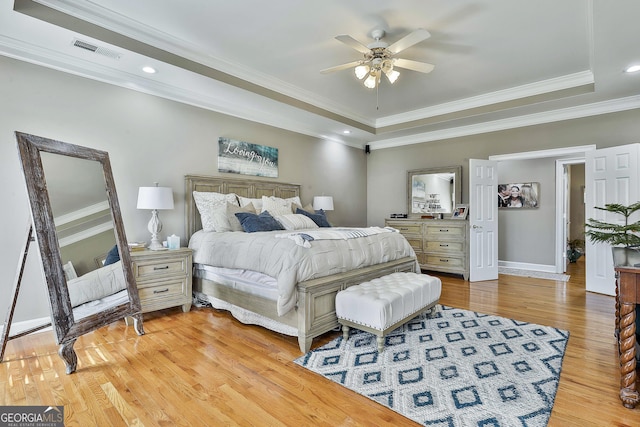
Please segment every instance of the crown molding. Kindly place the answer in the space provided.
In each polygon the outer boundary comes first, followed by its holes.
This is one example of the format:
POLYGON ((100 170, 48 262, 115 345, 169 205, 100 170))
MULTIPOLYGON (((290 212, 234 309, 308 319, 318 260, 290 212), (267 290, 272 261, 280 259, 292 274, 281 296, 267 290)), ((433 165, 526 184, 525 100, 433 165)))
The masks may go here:
MULTIPOLYGON (((32 0, 32 7, 41 5, 78 19, 92 23, 113 32, 158 48, 203 65, 214 70, 218 70, 238 78, 319 108, 359 123, 371 128, 375 127, 375 121, 363 116, 356 111, 348 109, 325 98, 312 93, 304 89, 260 72, 212 55, 204 55, 200 52, 207 52, 206 48, 154 28, 144 23, 114 12, 105 8, 94 1, 88 0, 32 0)), ((120 49, 127 49, 123 46, 114 46, 120 49)))
POLYGON ((472 109, 535 96, 591 84, 596 81, 593 74, 589 69, 581 72, 507 89, 434 106, 420 109, 401 114, 384 117, 377 120, 375 124, 376 128, 386 127, 423 119, 472 109))
POLYGON ((98 213, 105 211, 109 211, 110 206, 107 200, 94 204, 55 218, 54 217, 54 222, 56 227, 75 221, 79 220, 98 213))
POLYGON ((640 95, 628 97, 554 110, 476 124, 411 135, 406 137, 393 138, 369 142, 371 150, 388 148, 430 142, 459 137, 505 130, 529 126, 562 121, 623 111, 640 108, 640 95))
MULTIPOLYGON (((306 124, 313 122, 305 117, 294 119, 301 114, 297 108, 245 91, 241 91, 248 99, 235 96, 228 96, 230 90, 239 90, 222 83, 211 80, 211 84, 215 85, 219 89, 206 92, 187 90, 181 87, 147 79, 138 75, 127 73, 69 55, 54 52, 24 41, 0 35, 0 55, 42 66, 70 74, 156 96, 238 118, 325 140, 328 140, 361 149, 362 143, 326 134, 306 124), (264 105, 270 103, 270 107, 264 105)), ((341 123, 340 128, 345 127, 341 123)))
POLYGON ((60 247, 64 247, 84 240, 99 234, 113 229, 113 225, 110 221, 90 228, 69 236, 59 239, 59 243, 60 247))

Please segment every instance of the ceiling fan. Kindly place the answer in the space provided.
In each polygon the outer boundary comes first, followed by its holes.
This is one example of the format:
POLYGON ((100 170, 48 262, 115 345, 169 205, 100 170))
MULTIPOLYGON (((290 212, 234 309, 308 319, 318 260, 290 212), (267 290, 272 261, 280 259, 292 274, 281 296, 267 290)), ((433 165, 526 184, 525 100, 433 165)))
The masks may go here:
POLYGON ((366 46, 348 35, 341 35, 334 37, 339 41, 364 54, 363 59, 321 70, 323 74, 355 67, 355 73, 358 79, 364 79, 364 85, 368 88, 374 88, 380 83, 381 75, 385 74, 392 85, 401 74, 393 68, 402 68, 425 73, 429 73, 436 67, 432 64, 395 57, 398 53, 430 37, 430 33, 423 29, 417 29, 390 45, 380 40, 386 35, 384 29, 374 29, 371 35, 376 40, 366 46))

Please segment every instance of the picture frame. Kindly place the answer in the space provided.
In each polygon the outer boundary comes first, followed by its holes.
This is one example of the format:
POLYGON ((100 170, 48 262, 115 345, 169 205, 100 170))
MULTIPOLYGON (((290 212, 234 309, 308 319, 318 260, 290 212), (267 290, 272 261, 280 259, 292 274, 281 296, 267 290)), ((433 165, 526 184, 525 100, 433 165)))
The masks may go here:
POLYGON ((468 204, 456 204, 455 208, 452 213, 451 218, 452 219, 465 220, 467 219, 469 206, 468 204))
POLYGON ((502 184, 498 184, 498 188, 497 201, 499 209, 534 209, 539 207, 540 182, 509 182, 502 184))

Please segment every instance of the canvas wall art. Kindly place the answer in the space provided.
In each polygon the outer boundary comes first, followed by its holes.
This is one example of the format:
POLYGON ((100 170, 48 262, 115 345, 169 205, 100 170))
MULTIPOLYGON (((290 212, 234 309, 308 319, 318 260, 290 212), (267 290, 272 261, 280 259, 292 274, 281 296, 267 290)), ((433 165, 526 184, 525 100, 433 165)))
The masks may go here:
POLYGON ((524 183, 518 183, 498 184, 498 208, 539 208, 539 182, 526 182, 524 183))
POLYGON ((220 137, 218 142, 219 146, 218 157, 218 171, 222 172, 275 178, 278 177, 278 149, 273 147, 266 146, 220 137))

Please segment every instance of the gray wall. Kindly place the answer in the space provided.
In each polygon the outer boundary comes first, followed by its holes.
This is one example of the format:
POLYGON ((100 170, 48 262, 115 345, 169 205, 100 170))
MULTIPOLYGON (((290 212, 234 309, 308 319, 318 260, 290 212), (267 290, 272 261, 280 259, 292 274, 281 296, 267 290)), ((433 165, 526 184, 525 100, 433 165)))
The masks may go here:
MULTIPOLYGON (((137 187, 151 185, 156 182, 174 189, 175 210, 159 212, 164 225, 162 238, 174 233, 184 238, 184 174, 217 175, 217 139, 222 136, 279 148, 279 176, 276 181, 299 183, 302 187, 301 199, 304 204, 311 202, 314 195, 333 195, 336 209, 329 213, 329 220, 338 225, 351 226, 366 226, 366 156, 362 150, 266 126, 48 69, 0 56, 1 81, 0 86, 0 195, 3 207, 0 220, 3 225, 3 243, 0 248, 0 313, 6 313, 20 253, 23 247, 30 216, 23 175, 19 164, 14 132, 19 131, 104 150, 109 152, 127 236, 129 241, 150 240, 147 226, 151 212, 136 210, 137 187)), ((48 307, 37 247, 31 247, 14 322, 48 316, 48 307)))
MULTIPOLYGON (((433 167, 462 165, 463 169, 462 176, 462 203, 468 203, 468 162, 470 158, 485 159, 492 155, 507 154, 593 144, 600 148, 640 142, 640 110, 630 110, 617 113, 502 131, 388 149, 373 150, 368 158, 367 169, 367 220, 369 225, 381 225, 390 213, 406 212, 406 192, 407 170, 433 167)), ((553 236, 555 232, 553 222, 548 224, 545 219, 544 232, 525 244, 513 245, 506 253, 499 247, 499 259, 525 263, 554 264, 555 249, 553 236)), ((527 173, 528 181, 546 182, 550 178, 555 179, 554 158, 549 158, 532 167, 527 173)), ((542 198, 540 211, 555 210, 555 184, 546 184, 541 188, 542 198)), ((522 228, 530 226, 531 222, 514 221, 508 228, 498 230, 500 234, 515 235, 522 234, 522 228)), ((530 217, 534 213, 519 212, 530 217)), ((500 214, 499 220, 505 219, 505 214, 500 214)))
POLYGON ((551 250, 541 251, 541 247, 554 248, 555 238, 555 158, 550 158, 539 159, 510 161, 502 161, 498 163, 498 169, 499 183, 503 184, 514 183, 539 182, 539 191, 538 195, 539 207, 530 209, 516 209, 506 208, 498 210, 499 224, 498 237, 499 241, 498 257, 500 261, 513 262, 524 262, 532 264, 555 265, 555 251, 551 250))

